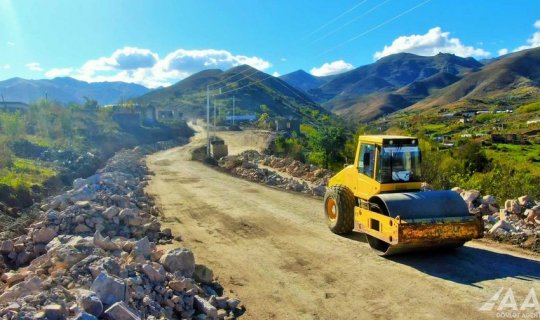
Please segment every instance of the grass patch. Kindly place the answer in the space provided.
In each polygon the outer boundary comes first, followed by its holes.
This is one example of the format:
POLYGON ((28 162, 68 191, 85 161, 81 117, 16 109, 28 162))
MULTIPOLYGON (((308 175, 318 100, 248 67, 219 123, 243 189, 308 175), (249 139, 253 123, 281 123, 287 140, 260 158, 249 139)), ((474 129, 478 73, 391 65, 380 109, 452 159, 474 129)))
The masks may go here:
POLYGON ((40 185, 48 179, 56 175, 57 171, 52 168, 44 166, 43 163, 37 164, 35 160, 16 158, 11 167, 7 168, 2 168, 0 171, 0 184, 4 184, 16 188, 23 186, 25 187, 29 187, 33 185, 40 185))
POLYGON ((540 100, 539 102, 535 102, 521 106, 517 109, 517 112, 520 113, 529 113, 533 112, 540 111, 540 100))
POLYGON ((540 145, 527 145, 505 144, 495 144, 485 149, 487 156, 494 159, 508 166, 519 170, 522 169, 526 170, 536 175, 540 176, 540 145))
POLYGON ((33 144, 34 144, 41 147, 51 147, 51 143, 50 140, 44 138, 36 135, 27 135, 26 137, 26 141, 27 140, 33 144))

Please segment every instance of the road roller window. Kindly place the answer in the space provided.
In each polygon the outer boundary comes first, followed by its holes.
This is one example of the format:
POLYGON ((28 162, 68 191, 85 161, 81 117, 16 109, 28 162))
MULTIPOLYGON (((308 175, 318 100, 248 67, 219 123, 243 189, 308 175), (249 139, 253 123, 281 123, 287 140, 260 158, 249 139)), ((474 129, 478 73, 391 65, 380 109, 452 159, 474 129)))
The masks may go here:
POLYGON ((358 171, 363 174, 372 178, 374 178, 375 151, 375 145, 371 144, 362 144, 360 150, 358 165, 358 171))
POLYGON ((420 149, 416 146, 384 146, 380 152, 377 180, 382 183, 411 182, 416 182, 420 181, 420 149))

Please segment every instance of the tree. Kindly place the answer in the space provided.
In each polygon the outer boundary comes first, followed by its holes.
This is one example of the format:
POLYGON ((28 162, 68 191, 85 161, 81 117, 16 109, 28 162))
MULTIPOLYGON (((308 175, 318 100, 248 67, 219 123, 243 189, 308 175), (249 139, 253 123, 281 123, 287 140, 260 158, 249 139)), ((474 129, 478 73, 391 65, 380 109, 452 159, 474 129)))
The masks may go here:
POLYGON ((3 132, 8 136, 11 141, 13 141, 25 134, 25 128, 23 116, 19 113, 0 113, 0 126, 3 132))
POLYGON ((325 126, 316 130, 311 130, 307 137, 308 145, 314 154, 310 158, 314 160, 325 168, 329 168, 330 161, 337 161, 343 151, 346 138, 342 127, 325 126))
POLYGON ((257 122, 257 127, 261 129, 268 130, 269 130, 271 126, 270 119, 268 113, 262 113, 257 122))
POLYGON ((9 147, 7 142, 5 138, 0 138, 0 169, 6 168, 11 166, 13 162, 13 155, 11 150, 9 147))
POLYGON ((271 110, 270 109, 266 104, 261 104, 260 107, 262 113, 266 113, 269 114, 271 110))
POLYGON ((90 111, 96 111, 98 108, 98 103, 95 99, 91 99, 91 98, 84 96, 85 101, 83 106, 85 110, 90 111))
POLYGON ((489 168, 490 162, 480 144, 474 141, 470 141, 465 144, 461 146, 456 150, 455 154, 455 158, 461 161, 463 166, 463 170, 468 174, 472 174, 476 172, 486 172, 489 168))

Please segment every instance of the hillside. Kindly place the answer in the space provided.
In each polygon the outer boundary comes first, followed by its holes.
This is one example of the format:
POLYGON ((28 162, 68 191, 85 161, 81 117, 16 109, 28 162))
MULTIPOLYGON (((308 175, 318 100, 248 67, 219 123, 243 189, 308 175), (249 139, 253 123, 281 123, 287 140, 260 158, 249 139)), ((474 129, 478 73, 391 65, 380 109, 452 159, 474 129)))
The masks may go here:
POLYGON ((518 105, 528 101, 540 98, 540 48, 534 48, 505 56, 486 65, 482 70, 468 75, 462 79, 426 99, 419 102, 409 109, 414 110, 424 110, 438 106, 453 107, 467 107, 492 104, 504 106, 518 105))
POLYGON ((310 90, 315 89, 323 85, 335 77, 331 76, 325 77, 318 77, 310 74, 303 70, 298 70, 281 76, 279 78, 287 83, 292 86, 300 90, 307 92, 310 90))
POLYGON ((20 78, 12 78, 4 81, 0 81, 0 91, 6 101, 19 101, 28 103, 47 96, 48 100, 57 101, 64 104, 72 102, 79 103, 84 102, 85 97, 97 100, 100 105, 116 103, 121 100, 136 97, 149 92, 149 89, 141 85, 121 82, 100 82, 90 83, 78 80, 68 77, 60 77, 52 79, 31 80, 20 78))
POLYGON ((389 113, 397 111, 407 107, 430 95, 436 90, 452 84, 466 74, 480 69, 484 65, 472 58, 463 58, 450 54, 439 54, 435 56, 422 56, 406 53, 399 53, 381 59, 372 64, 362 66, 353 70, 324 79, 301 73, 297 71, 282 78, 299 89, 304 89, 313 100, 322 104, 326 109, 341 115, 347 114, 348 119, 355 121, 367 121, 389 113), (323 83, 317 87, 312 87, 318 83, 323 83))
POLYGON ((236 102, 236 114, 259 114, 266 111, 272 116, 289 117, 313 119, 320 115, 329 113, 314 102, 303 92, 296 89, 282 80, 264 73, 246 65, 241 65, 225 71, 215 69, 201 71, 169 87, 156 90, 140 97, 136 101, 144 105, 151 104, 160 107, 178 109, 186 116, 201 117, 205 115, 206 95, 206 87, 210 86, 212 95, 218 94, 216 101, 219 111, 219 118, 223 119, 227 115, 232 114, 232 99, 234 94, 236 102), (218 93, 220 87, 222 95, 218 93))

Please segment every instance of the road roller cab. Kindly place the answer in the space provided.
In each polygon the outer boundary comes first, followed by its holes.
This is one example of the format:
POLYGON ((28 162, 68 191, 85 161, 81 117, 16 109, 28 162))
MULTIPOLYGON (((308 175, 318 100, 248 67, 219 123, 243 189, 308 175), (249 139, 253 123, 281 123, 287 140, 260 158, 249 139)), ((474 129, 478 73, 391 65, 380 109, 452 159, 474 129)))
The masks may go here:
POLYGON ((330 179, 324 201, 324 207, 328 225, 331 231, 338 234, 344 234, 354 231, 366 233, 369 244, 382 255, 389 255, 422 248, 445 247, 457 247, 474 238, 483 237, 483 224, 481 219, 469 214, 467 206, 461 197, 453 191, 423 191, 420 172, 421 152, 418 146, 418 139, 412 137, 380 135, 376 136, 360 136, 354 163, 348 166, 330 179))

